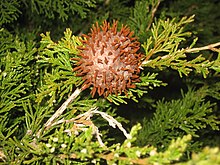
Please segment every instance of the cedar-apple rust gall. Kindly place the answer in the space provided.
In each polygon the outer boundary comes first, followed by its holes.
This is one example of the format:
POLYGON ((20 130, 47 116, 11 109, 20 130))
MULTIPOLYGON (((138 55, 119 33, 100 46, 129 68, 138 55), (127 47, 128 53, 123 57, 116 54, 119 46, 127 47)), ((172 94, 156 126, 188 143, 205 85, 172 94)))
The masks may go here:
POLYGON ((127 90, 130 88, 136 88, 135 82, 141 82, 139 77, 142 54, 137 52, 140 48, 140 43, 137 41, 136 37, 132 37, 134 33, 126 26, 122 25, 121 29, 118 32, 117 21, 113 22, 112 26, 105 20, 101 26, 97 23, 91 28, 91 32, 87 35, 83 35, 84 39, 80 40, 84 45, 77 48, 81 51, 80 52, 77 58, 71 58, 76 61, 76 66, 72 69, 77 72, 76 76, 81 76, 84 81, 82 86, 82 90, 87 88, 92 87, 91 94, 93 98, 97 92, 101 96, 102 94, 105 98, 110 94, 119 94, 123 93, 127 94, 127 90))

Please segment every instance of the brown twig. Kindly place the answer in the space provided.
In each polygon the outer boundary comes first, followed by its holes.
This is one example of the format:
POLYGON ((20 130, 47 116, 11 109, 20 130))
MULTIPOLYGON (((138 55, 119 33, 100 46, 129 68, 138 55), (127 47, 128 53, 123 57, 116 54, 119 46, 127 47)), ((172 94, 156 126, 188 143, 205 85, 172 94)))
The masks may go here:
POLYGON ((219 42, 205 46, 196 48, 186 49, 186 51, 184 52, 189 53, 197 52, 203 50, 210 50, 218 52, 220 52, 220 50, 215 48, 215 47, 220 46, 220 42, 219 42))
MULTIPOLYGON (((177 51, 184 51, 186 53, 192 53, 197 52, 203 50, 210 50, 218 52, 220 52, 220 49, 215 48, 219 46, 220 46, 220 42, 219 42, 205 46, 196 48, 190 48, 192 49, 188 48, 179 50, 177 51)), ((147 60, 145 59, 142 63, 140 67, 138 68, 142 69, 142 66, 147 64, 151 62, 153 60, 147 60)), ((168 55, 162 56, 161 59, 169 58, 170 57, 169 53, 168 55)), ((152 54, 153 56, 153 53, 152 54)))
POLYGON ((152 9, 151 18, 149 22, 147 29, 146 27, 146 32, 149 30, 153 22, 154 17, 158 7, 160 3, 160 0, 158 0, 158 1, 155 7, 152 9))

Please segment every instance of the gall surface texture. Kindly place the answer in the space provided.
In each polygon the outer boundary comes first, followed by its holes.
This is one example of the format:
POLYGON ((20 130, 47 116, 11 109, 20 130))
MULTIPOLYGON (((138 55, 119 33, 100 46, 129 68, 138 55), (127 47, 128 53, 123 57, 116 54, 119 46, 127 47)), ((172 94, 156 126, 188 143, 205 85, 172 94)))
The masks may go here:
POLYGON ((83 35, 84 40, 82 40, 83 46, 79 46, 78 49, 80 49, 80 53, 78 58, 71 58, 76 61, 76 65, 72 70, 77 72, 77 76, 81 76, 84 81, 82 87, 83 90, 91 86, 92 87, 91 94, 93 98, 97 92, 101 96, 102 94, 105 98, 110 94, 121 94, 122 92, 126 94, 128 89, 136 87, 135 82, 140 82, 139 76, 140 70, 141 59, 142 55, 137 53, 140 48, 140 44, 135 37, 132 37, 133 34, 128 27, 122 25, 121 29, 118 32, 117 27, 117 23, 115 20, 111 28, 110 24, 105 20, 100 27, 97 22, 91 29, 91 33, 87 35, 83 35))

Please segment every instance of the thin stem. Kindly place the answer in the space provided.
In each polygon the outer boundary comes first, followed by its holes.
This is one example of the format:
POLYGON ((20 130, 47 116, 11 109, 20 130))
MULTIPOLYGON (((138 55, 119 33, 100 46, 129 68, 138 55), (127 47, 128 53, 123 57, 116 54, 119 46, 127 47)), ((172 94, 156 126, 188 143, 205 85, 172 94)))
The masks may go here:
POLYGON ((72 101, 80 94, 82 90, 78 88, 74 91, 74 92, 61 106, 45 124, 45 128, 47 129, 52 125, 53 121, 61 115, 72 101))
POLYGON ((149 22, 147 29, 146 27, 146 32, 149 30, 153 22, 154 17, 158 7, 160 3, 160 0, 158 0, 157 4, 156 5, 152 10, 151 14, 151 18, 149 22))
MULTIPOLYGON (((190 49, 188 48, 180 50, 178 51, 184 51, 186 53, 191 53, 200 51, 205 50, 210 50, 218 52, 220 52, 220 50, 216 48, 216 47, 220 46, 220 42, 219 42, 205 46, 196 48, 192 48, 190 49)), ((153 60, 144 60, 139 68, 143 69, 142 68, 142 66, 147 64, 151 62, 153 60)), ((168 55, 162 56, 161 59, 165 59, 165 58, 169 57, 169 53, 168 55)), ((152 53, 150 57, 154 54, 152 53)), ((149 57, 146 58, 149 59, 149 57)))
MULTIPOLYGON (((88 126, 92 127, 93 131, 93 135, 95 135, 101 147, 105 147, 105 144, 102 142, 101 135, 97 126, 95 126, 91 119, 91 118, 94 114, 98 114, 102 116, 102 118, 103 118, 108 121, 110 127, 116 128, 116 126, 121 130, 127 139, 131 139, 132 138, 130 134, 124 129, 121 123, 120 123, 115 119, 111 116, 104 112, 98 111, 98 109, 99 108, 95 107, 93 108, 92 108, 86 112, 75 117, 76 118, 68 119, 69 120, 62 119, 51 124, 50 126, 52 126, 63 123, 74 123, 76 130, 75 130, 77 133, 77 129, 81 129, 82 130, 86 128, 83 126, 88 126)), ((67 131, 66 129, 66 132, 70 132, 72 131, 67 131)))
POLYGON ((210 50, 220 52, 220 50, 219 50, 214 47, 220 46, 220 42, 212 44, 205 46, 196 48, 186 49, 185 53, 186 52, 187 53, 191 53, 203 50, 210 50))
POLYGON ((123 127, 121 123, 120 123, 115 119, 111 116, 104 112, 98 111, 99 110, 94 110, 93 113, 100 114, 104 119, 108 121, 110 126, 114 128, 116 128, 116 126, 121 130, 127 139, 131 139, 132 138, 130 134, 127 133, 127 132, 123 127))

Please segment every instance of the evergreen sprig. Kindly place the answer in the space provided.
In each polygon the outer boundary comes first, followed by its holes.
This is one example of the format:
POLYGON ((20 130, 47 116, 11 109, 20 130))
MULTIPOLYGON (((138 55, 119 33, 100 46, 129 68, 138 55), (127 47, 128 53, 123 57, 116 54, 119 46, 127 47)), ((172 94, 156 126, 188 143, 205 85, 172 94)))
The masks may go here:
MULTIPOLYGON (((219 129, 219 108, 220 92, 219 76, 220 56, 219 49, 220 43, 210 44, 206 46, 194 48, 198 38, 194 39, 191 45, 187 47, 187 37, 200 30, 189 27, 185 32, 185 27, 194 20, 193 16, 180 19, 172 18, 164 20, 159 5, 166 6, 162 0, 138 0, 134 2, 127 0, 88 0, 84 1, 34 0, 11 1, 3 0, 0 6, 1 13, 0 18, 0 34, 0 164, 119 164, 184 164, 220 164, 219 148, 206 147, 202 150, 203 145, 211 144, 217 146, 218 142, 204 136, 209 134, 209 137, 219 139, 216 133, 219 129), (104 19, 111 20, 116 19, 131 28, 139 38, 143 48, 141 52, 145 57, 141 66, 140 82, 136 84, 136 88, 127 90, 127 95, 112 95, 107 98, 98 97, 92 100, 89 89, 81 91, 82 78, 76 76, 72 71, 76 61, 70 59, 79 53, 77 46, 82 44, 79 37, 74 35, 80 34, 90 28, 90 23, 96 21, 100 22, 104 19), (155 112, 147 112, 148 108, 145 103, 141 105, 141 116, 148 115, 142 124, 132 125, 130 133, 126 133, 130 125, 137 115, 133 115, 140 110, 140 106, 133 108, 126 105, 121 106, 120 103, 128 103, 133 105, 133 101, 146 101, 149 97, 153 100, 158 100, 149 90, 167 85, 159 78, 166 77, 168 72, 158 72, 158 69, 167 71, 167 67, 178 71, 182 81, 185 74, 187 78, 195 80, 187 82, 193 87, 182 93, 182 97, 168 101, 164 99, 151 104, 151 111, 155 108, 155 112), (55 30, 41 35, 42 39, 39 43, 35 44, 39 31, 48 31, 48 27, 55 30), (132 109, 130 124, 127 119, 118 116, 123 108, 123 115, 128 115, 127 110, 132 109), (59 38, 60 32, 69 25, 73 30, 66 29, 62 38, 57 41, 53 38, 59 38), (195 54, 204 50, 212 50, 209 56, 195 54), (205 80, 197 74, 193 77, 189 76, 192 71, 202 74, 205 80), (121 125, 120 121, 125 121, 129 124, 121 125), (115 129, 119 130, 122 135, 117 135, 115 129), (75 98, 70 97, 76 92, 75 98), (155 18, 156 13, 160 19, 155 18)), ((203 17, 204 22, 198 26, 205 30, 204 23, 210 22, 211 27, 218 27, 213 18, 217 17, 203 17)), ((203 14, 212 9, 218 10, 218 4, 216 0, 212 5, 199 9, 203 14)), ((214 38, 217 30, 206 29, 203 34, 214 38)), ((190 2, 177 1, 185 6, 190 2)), ((160 88, 158 96, 164 89, 160 88)), ((172 13, 178 18, 178 13, 172 13)))
POLYGON ((4 24, 10 23, 17 19, 21 13, 20 9, 19 11, 20 3, 20 2, 16 0, 9 0, 11 1, 6 0, 2 0, 0 4, 0 27, 4 24))
POLYGON ((168 149, 166 151, 157 153, 156 151, 150 158, 149 158, 152 163, 153 164, 154 164, 153 162, 156 162, 159 164, 169 164, 176 161, 177 162, 181 157, 186 149, 187 145, 187 141, 188 143, 191 139, 192 138, 191 135, 187 135, 180 138, 175 139, 177 140, 172 140, 168 147, 168 149))
POLYGON ((217 58, 214 62, 212 66, 211 65, 211 69, 215 70, 217 73, 220 73, 220 48, 219 51, 217 58))
POLYGON ((64 33, 64 37, 56 44, 50 37, 50 33, 46 33, 46 35, 42 34, 41 46, 39 49, 39 53, 37 62, 39 65, 41 72, 44 76, 42 81, 42 85, 39 89, 39 94, 38 92, 36 101, 39 103, 45 98, 49 98, 48 102, 50 107, 57 102, 59 103, 63 98, 65 96, 73 91, 76 85, 80 78, 75 77, 72 71, 72 65, 70 61, 70 56, 78 53, 77 46, 82 45, 78 37, 73 36, 71 30, 67 29, 64 33))
POLYGON ((141 78, 141 82, 140 83, 136 83, 137 87, 138 88, 133 89, 129 89, 127 95, 122 95, 118 94, 117 96, 115 95, 111 95, 106 98, 111 102, 112 102, 117 105, 119 105, 121 103, 127 104, 127 102, 126 100, 130 99, 136 102, 138 102, 139 99, 137 98, 141 98, 146 92, 147 94, 149 90, 151 90, 156 87, 164 86, 167 84, 165 83, 164 83, 160 80, 159 80, 155 77, 159 74, 155 73, 147 73, 146 75, 143 73, 140 78, 141 78))
POLYGON ((148 0, 150 1, 142 0, 137 0, 139 1, 135 1, 135 5, 130 17, 129 18, 128 22, 127 22, 131 28, 140 39, 142 41, 144 41, 148 36, 148 32, 154 20, 154 17, 158 7, 161 2, 161 0, 148 0))
POLYGON ((181 136, 185 134, 190 134, 195 137, 199 136, 198 131, 210 126, 214 130, 219 130, 218 124, 220 123, 215 115, 212 114, 213 110, 213 104, 209 102, 204 102, 204 98, 207 94, 204 89, 196 91, 190 90, 185 94, 182 93, 182 99, 167 101, 162 100, 157 102, 156 107, 156 112, 154 113, 154 117, 150 120, 145 119, 143 123, 143 129, 140 131, 138 141, 139 144, 152 144, 156 146, 163 143, 163 147, 171 138, 181 136), (159 132, 158 130, 159 127, 159 132), (165 139, 166 136, 166 141, 165 139))
POLYGON ((0 140, 5 140, 12 135, 16 130, 18 135, 22 132, 22 129, 18 130, 18 126, 19 124, 23 125, 25 123, 21 123, 24 121, 22 103, 24 101, 33 98, 33 91, 36 86, 38 79, 34 79, 35 75, 36 77, 34 62, 35 64, 35 54, 38 50, 32 46, 31 48, 26 47, 25 43, 21 41, 16 37, 15 37, 7 31, 5 29, 1 29, 0 34, 1 32, 0 43, 0 96, 0 124, 1 122, 0 131, 0 140))
POLYGON ((94 8, 96 5, 95 6, 96 1, 94 0, 84 0, 70 1, 72 0, 65 1, 53 0, 55 1, 47 0, 34 0, 30 1, 24 1, 24 2, 27 6, 31 6, 31 8, 32 12, 36 12, 38 14, 44 14, 46 17, 54 19, 58 16, 57 15, 64 21, 68 19, 70 14, 74 15, 76 12, 80 17, 85 18, 86 16, 86 15, 90 8, 94 8))
POLYGON ((187 60, 187 49, 191 48, 195 43, 196 40, 192 43, 190 47, 186 49, 180 49, 179 47, 182 42, 186 40, 185 37, 189 36, 191 32, 184 32, 184 26, 189 23, 193 21, 194 16, 188 17, 183 17, 180 21, 176 22, 175 19, 163 21, 164 20, 159 20, 157 23, 153 24, 151 31, 153 35, 142 45, 144 49, 146 54, 146 58, 142 64, 143 67, 147 67, 158 68, 162 70, 169 67, 173 69, 178 71, 180 76, 187 75, 194 70, 198 73, 202 73, 205 78, 209 72, 210 67, 214 64, 200 55, 191 60, 187 60), (152 61, 148 59, 153 58, 152 61))
POLYGON ((179 165, 187 165, 198 164, 202 164, 206 165, 204 164, 216 165, 220 164, 220 152, 218 147, 213 148, 207 147, 205 147, 202 151, 202 152, 197 153, 193 153, 192 155, 192 159, 186 162, 178 163, 176 164, 179 165))
MULTIPOLYGON (((120 164, 126 164, 131 162, 137 164, 144 164, 148 163, 153 164, 158 162, 163 163, 170 163, 179 159, 182 155, 185 150, 187 143, 191 138, 191 135, 186 136, 181 139, 173 140, 169 146, 168 150, 164 152, 157 152, 156 148, 152 146, 138 147, 133 145, 136 139, 137 133, 141 128, 140 124, 135 125, 131 130, 130 134, 130 138, 126 139, 122 144, 115 144, 107 146, 109 144, 105 141, 105 146, 101 147, 99 141, 94 141, 92 137, 94 136, 93 127, 89 126, 80 126, 75 125, 75 127, 71 124, 63 124, 60 128, 56 130, 52 136, 47 136, 43 138, 39 138, 35 137, 34 139, 27 135, 26 138, 22 139, 21 142, 16 138, 10 139, 4 144, 6 144, 4 150, 13 152, 16 156, 6 153, 5 156, 8 160, 7 161, 13 164, 33 164, 50 163, 54 164, 58 163, 67 164, 75 163, 86 164, 92 164, 90 163, 99 164, 106 163, 111 164, 115 163, 120 164)), ((89 120, 86 121, 82 118, 77 121, 76 124, 82 122, 83 123, 92 124, 89 120)))

